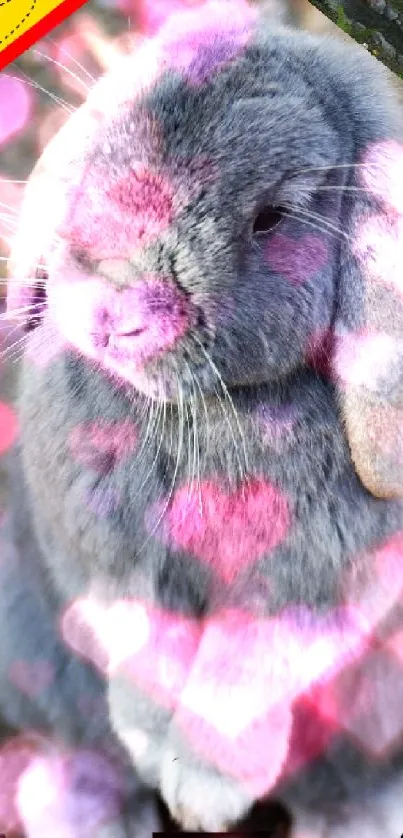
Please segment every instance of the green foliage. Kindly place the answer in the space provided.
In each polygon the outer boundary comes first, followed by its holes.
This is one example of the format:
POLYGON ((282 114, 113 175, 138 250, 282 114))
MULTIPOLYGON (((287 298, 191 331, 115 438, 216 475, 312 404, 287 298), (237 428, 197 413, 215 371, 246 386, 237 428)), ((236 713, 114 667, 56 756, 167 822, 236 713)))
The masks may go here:
POLYGON ((347 17, 346 18, 345 12, 343 6, 339 5, 337 9, 337 14, 336 23, 338 27, 348 34, 351 34, 351 24, 347 17))

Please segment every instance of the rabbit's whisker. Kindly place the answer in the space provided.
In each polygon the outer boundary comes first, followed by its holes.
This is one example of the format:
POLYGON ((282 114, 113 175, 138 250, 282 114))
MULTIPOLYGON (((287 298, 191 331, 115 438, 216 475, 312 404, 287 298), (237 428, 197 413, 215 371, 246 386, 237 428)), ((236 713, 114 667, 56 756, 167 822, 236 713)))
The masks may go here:
POLYGON ((139 458, 140 460, 144 452, 148 450, 158 421, 158 404, 155 403, 153 399, 147 397, 147 403, 146 420, 147 422, 142 444, 138 453, 139 458))
POLYGON ((48 37, 47 41, 57 47, 57 49, 68 57, 83 73, 87 76, 89 80, 95 84, 97 81, 87 69, 72 55, 69 51, 62 47, 52 38, 48 37))
POLYGON ((141 401, 141 409, 138 414, 138 417, 140 421, 140 425, 142 426, 145 419, 148 416, 150 399, 146 394, 138 393, 133 389, 131 397, 131 406, 132 410, 136 413, 137 411, 139 400, 141 401))
MULTIPOLYGON (((195 480, 195 468, 196 464, 195 455, 195 443, 194 416, 193 418, 193 422, 190 422, 189 415, 191 415, 191 406, 188 399, 183 399, 183 409, 186 410, 186 422, 188 446, 188 492, 187 497, 189 502, 194 492, 195 480), (191 471, 191 463, 193 463, 192 473, 191 471), (192 441, 193 443, 193 456, 192 453, 192 441)), ((188 372, 189 378, 192 378, 190 367, 184 359, 184 363, 188 372)))
MULTIPOLYGON (((188 505, 195 490, 196 466, 195 439, 194 418, 191 412, 191 404, 188 398, 184 399, 182 394, 181 400, 183 405, 183 416, 186 417, 186 427, 187 446, 188 450, 187 455, 188 466, 187 470, 188 474, 187 481, 187 503, 188 505), (190 421, 190 415, 192 415, 192 421, 190 421)), ((184 520, 186 513, 186 508, 185 506, 182 520, 184 520)), ((180 382, 178 383, 180 394, 181 392, 180 382)))
POLYGON ((185 434, 187 439, 187 482, 186 480, 187 494, 186 496, 187 502, 183 509, 181 522, 183 523, 187 514, 187 510, 195 489, 195 474, 194 469, 195 461, 194 454, 192 458, 192 441, 193 429, 189 417, 189 412, 190 408, 189 401, 183 397, 183 392, 179 380, 177 383, 179 397, 180 417, 180 421, 184 423, 185 434), (191 464, 193 461, 193 470, 191 473, 191 464))
POLYGON ((14 216, 18 216, 18 212, 15 208, 8 204, 0 201, 0 207, 2 207, 8 210, 11 216, 12 214, 13 218, 14 216))
POLYGON ((149 446, 150 441, 153 437, 159 420, 158 409, 159 404, 156 405, 153 399, 146 397, 146 415, 148 414, 146 429, 143 438, 142 444, 138 453, 138 457, 141 458, 142 454, 149 446))
POLYGON ((139 486, 135 496, 137 498, 151 476, 156 466, 163 441, 164 435, 165 415, 166 415, 164 410, 165 400, 158 400, 157 405, 150 398, 151 406, 151 411, 153 415, 153 429, 151 434, 146 439, 147 443, 154 438, 157 437, 157 431, 158 431, 161 419, 163 420, 163 425, 161 433, 159 435, 160 438, 158 447, 148 471, 139 486))
MULTIPOLYGON (((19 279, 17 281, 20 288, 24 288, 38 289, 39 281, 37 277, 27 278, 27 281, 20 282, 19 279)), ((8 285, 13 283, 16 278, 11 276, 3 280, 4 284, 8 285)), ((0 257, 0 261, 8 261, 10 257, 0 257)), ((40 266, 37 267, 40 269, 40 266)))
MULTIPOLYGON (((7 285, 12 283, 13 281, 17 281, 19 288, 30 288, 35 289, 38 287, 39 281, 37 276, 27 277, 22 281, 18 278, 11 276, 4 278, 0 279, 0 283, 2 282, 7 285)), ((0 262, 9 262, 11 259, 11 257, 0 256, 0 262)), ((35 269, 38 270, 42 270, 42 266, 37 265, 35 269)))
MULTIPOLYGON (((13 328, 9 330, 4 330, 3 328, 0 330, 6 334, 7 345, 6 348, 2 351, 6 352, 9 348, 11 344, 9 342, 10 340, 15 334, 20 335, 21 327, 18 325, 13 327, 13 328)), ((1 357, 1 352, 0 355, 1 357)))
POLYGON ((311 218, 315 221, 319 222, 319 228, 325 230, 325 226, 330 231, 332 231, 336 234, 348 239, 349 237, 342 229, 334 224, 325 217, 319 213, 317 213, 310 209, 300 208, 295 208, 290 205, 289 208, 291 212, 295 211, 297 213, 302 215, 307 218, 311 218))
POLYGON ((192 381, 192 389, 190 401, 190 405, 192 418, 194 445, 194 455, 196 470, 195 481, 198 485, 200 515, 202 516, 203 512, 201 485, 200 449, 197 413, 197 406, 194 389, 193 380, 192 381))
POLYGON ((87 93, 91 92, 91 87, 86 84, 79 76, 62 63, 51 57, 43 53, 36 49, 33 49, 32 52, 37 55, 49 62, 62 69, 69 75, 77 81, 83 86, 87 93))
POLYGON ((239 455, 236 440, 232 426, 226 411, 223 411, 226 419, 228 423, 233 440, 238 460, 239 468, 240 466, 241 480, 245 477, 249 470, 249 468, 245 438, 233 400, 227 387, 217 367, 213 361, 210 355, 195 334, 195 340, 199 345, 209 364, 216 377, 217 377, 225 396, 229 403, 233 413, 238 429, 241 438, 245 463, 243 468, 239 455))
POLYGON ((189 407, 188 402, 186 399, 183 406, 186 413, 187 441, 188 441, 188 468, 187 491, 187 499, 188 505, 194 492, 194 476, 191 472, 192 452, 191 435, 192 431, 191 424, 189 420, 189 407))
POLYGON ((208 458, 209 454, 210 434, 209 419, 206 401, 203 391, 197 376, 195 375, 193 379, 199 391, 205 415, 206 425, 205 457, 208 458))
POLYGON ((241 479, 243 479, 245 472, 238 451, 238 447, 231 420, 231 418, 226 408, 226 398, 223 399, 219 389, 215 386, 214 392, 226 422, 229 428, 231 435, 235 451, 237 458, 240 475, 241 479))
POLYGON ((35 313, 35 309, 39 307, 43 307, 43 303, 33 303, 21 308, 8 311, 0 315, 0 321, 2 320, 7 321, 13 319, 19 318, 23 318, 23 315, 31 312, 35 313))
POLYGON ((0 214, 0 218, 3 222, 7 222, 9 224, 13 223, 16 227, 16 224, 17 220, 16 215, 9 211, 7 212, 1 212, 0 214))
POLYGON ((26 84, 30 85, 39 90, 49 97, 57 104, 61 105, 66 112, 70 114, 74 113, 78 109, 74 104, 59 96, 53 93, 49 90, 41 85, 35 80, 31 79, 29 75, 24 71, 20 69, 19 71, 24 77, 24 79, 19 78, 20 81, 25 81, 26 84))
POLYGON ((335 191, 348 192, 369 194, 369 190, 365 187, 353 186, 331 185, 326 186, 319 186, 316 191, 335 191))
MULTIPOLYGON (((143 551, 145 547, 157 530, 165 515, 169 507, 173 494, 175 488, 177 475, 181 459, 181 456, 184 439, 183 415, 180 414, 180 420, 179 425, 177 453, 176 462, 169 492, 161 513, 155 525, 150 533, 139 549, 139 553, 143 551)), ((171 402, 171 442, 173 437, 173 420, 172 416, 173 412, 173 406, 171 402)), ((170 453, 172 453, 172 444, 170 453)), ((161 434, 161 439, 163 438, 161 434)))
POLYGON ((77 109, 74 105, 59 97, 53 94, 48 90, 40 85, 29 78, 26 73, 21 70, 18 70, 26 77, 21 79, 21 76, 17 76, 6 73, 6 77, 14 79, 26 84, 34 88, 39 90, 47 95, 57 104, 61 106, 70 115, 74 113, 77 109))
POLYGON ((290 212, 290 213, 282 211, 281 214, 286 217, 293 219, 307 225, 320 232, 335 237, 340 236, 348 240, 350 237, 344 232, 339 230, 331 225, 331 229, 324 227, 324 219, 317 215, 316 218, 321 220, 321 224, 318 224, 311 212, 302 215, 300 214, 301 210, 298 208, 297 212, 290 212), (315 221, 309 221, 312 217, 315 221))
POLYGON ((29 336, 25 334, 11 344, 3 351, 0 354, 1 359, 9 362, 16 359, 18 353, 21 348, 26 342, 29 336))
POLYGON ((4 178, 0 175, 0 184, 2 183, 15 184, 27 184, 29 181, 29 179, 25 180, 11 179, 4 178))
POLYGON ((0 237, 6 242, 6 237, 8 233, 15 233, 17 228, 15 220, 10 217, 8 218, 4 216, 0 215, 0 220, 1 224, 0 229, 0 237), (5 236, 1 228, 3 228, 6 235, 5 236))
POLYGON ((365 169, 370 169, 375 167, 371 164, 361 163, 343 163, 341 164, 332 164, 321 166, 310 167, 304 168, 299 169, 293 172, 293 176, 297 176, 304 173, 313 173, 321 171, 329 171, 343 169, 354 169, 358 168, 365 169))
MULTIPOLYGON (((35 347, 39 357, 42 350, 46 352, 54 346, 54 335, 53 326, 50 330, 46 322, 42 322, 35 332, 35 347)), ((23 358, 24 350, 24 341, 29 341, 31 335, 29 333, 24 335, 21 341, 21 354, 15 358, 15 362, 17 362, 23 358)), ((72 396, 77 395, 81 392, 79 383, 74 390, 72 388, 72 396)), ((17 328, 21 328, 18 325, 17 328)))

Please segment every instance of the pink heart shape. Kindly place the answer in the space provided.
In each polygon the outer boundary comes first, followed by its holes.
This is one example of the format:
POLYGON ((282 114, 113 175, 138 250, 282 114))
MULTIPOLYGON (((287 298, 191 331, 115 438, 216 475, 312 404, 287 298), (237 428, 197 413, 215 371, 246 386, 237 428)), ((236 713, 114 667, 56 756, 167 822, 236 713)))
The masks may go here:
MULTIPOLYGON (((255 478, 244 482, 236 491, 227 492, 212 480, 180 487, 174 495, 170 507, 162 521, 161 538, 179 548, 185 550, 211 567, 227 583, 231 582, 240 572, 271 551, 286 537, 290 524, 290 515, 286 498, 275 486, 264 480, 255 478)), ((161 517, 160 503, 148 516, 151 531, 155 521, 161 517)))
POLYGON ((270 268, 278 274, 284 277, 291 283, 295 285, 303 284, 318 273, 328 261, 328 249, 323 239, 317 236, 308 234, 298 239, 293 239, 278 232, 269 241, 266 251, 266 258, 270 268))
POLYGON ((118 181, 105 182, 106 172, 86 172, 82 183, 75 190, 71 197, 72 210, 66 224, 69 232, 69 237, 77 247, 88 249, 99 259, 121 258, 132 249, 150 241, 169 226, 174 214, 174 187, 169 181, 138 163, 131 170, 126 177, 118 181))
POLYGON ((75 427, 69 437, 69 446, 75 459, 88 467, 101 472, 108 470, 113 467, 114 463, 118 462, 131 454, 137 443, 138 433, 132 422, 127 419, 120 422, 116 421, 85 422, 75 427))

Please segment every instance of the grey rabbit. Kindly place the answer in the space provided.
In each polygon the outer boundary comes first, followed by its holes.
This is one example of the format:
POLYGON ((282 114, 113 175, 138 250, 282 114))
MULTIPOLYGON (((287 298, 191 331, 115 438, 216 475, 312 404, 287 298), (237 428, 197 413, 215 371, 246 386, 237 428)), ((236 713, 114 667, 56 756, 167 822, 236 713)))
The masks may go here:
POLYGON ((4 675, 1 690, 3 711, 12 725, 48 730, 72 745, 102 747, 125 767, 127 819, 116 817, 107 836, 144 834, 157 821, 147 789, 159 791, 174 819, 186 830, 226 831, 245 818, 257 800, 280 800, 289 811, 295 836, 394 838, 403 831, 403 710, 402 635, 403 541, 402 398, 403 310, 400 268, 403 253, 402 124, 384 69, 360 48, 298 32, 279 23, 264 27, 249 5, 212 1, 176 17, 100 80, 42 158, 28 185, 9 287, 9 311, 27 305, 25 353, 19 387, 20 438, 17 446, 9 540, 18 557, 5 568, 21 566, 2 603, 2 632, 13 632, 12 649, 0 653, 3 675, 13 657, 47 653, 59 674, 35 700, 18 699, 4 675), (107 699, 108 708, 78 719, 74 697, 78 691, 107 699), (32 624, 21 603, 34 597, 32 624), (9 606, 20 595, 20 610, 9 606))

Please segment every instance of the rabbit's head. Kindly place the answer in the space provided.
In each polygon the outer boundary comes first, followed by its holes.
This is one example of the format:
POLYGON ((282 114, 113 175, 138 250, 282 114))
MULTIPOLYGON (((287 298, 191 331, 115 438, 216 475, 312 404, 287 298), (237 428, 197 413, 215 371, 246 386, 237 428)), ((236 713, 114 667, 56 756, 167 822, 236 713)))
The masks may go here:
POLYGON ((39 261, 47 270, 37 276, 42 296, 33 312, 36 325, 39 312, 56 326, 68 344, 129 385, 157 399, 179 400, 195 389, 211 395, 222 381, 228 388, 254 386, 297 374, 321 350, 327 353, 327 370, 335 387, 357 471, 369 490, 388 497, 403 492, 403 372, 403 282, 399 276, 403 261, 403 151, 382 67, 362 49, 277 27, 265 31, 248 5, 213 1, 176 17, 96 85, 87 102, 56 139, 30 186, 14 251, 15 267, 9 294, 9 307, 31 304, 34 267, 39 261))

